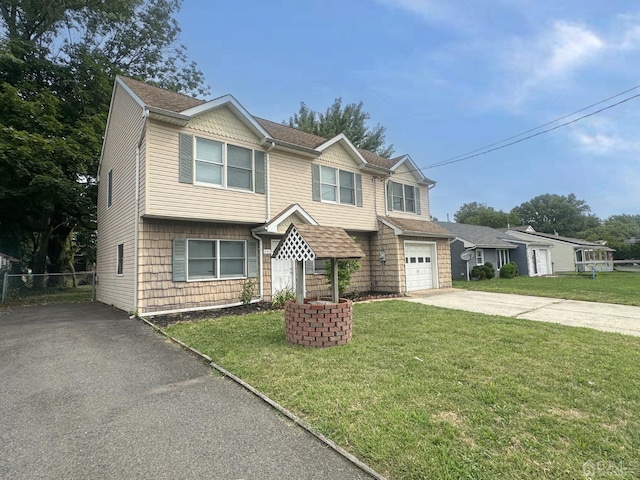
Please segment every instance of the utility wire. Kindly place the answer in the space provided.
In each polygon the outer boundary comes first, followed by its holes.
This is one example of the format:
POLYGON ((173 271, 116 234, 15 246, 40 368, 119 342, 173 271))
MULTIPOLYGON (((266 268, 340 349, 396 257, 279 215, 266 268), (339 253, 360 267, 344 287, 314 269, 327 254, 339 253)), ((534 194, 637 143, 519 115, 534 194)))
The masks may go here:
POLYGON ((442 164, 447 164, 449 161, 470 155, 477 152, 500 144, 527 134, 528 133, 535 131, 562 120, 577 114, 625 94, 637 89, 640 88, 640 84, 636 86, 585 107, 573 112, 533 128, 483 147, 443 160, 443 161, 432 164, 424 168, 433 168, 442 164))
POLYGON ((512 142, 493 148, 470 155, 465 156, 461 158, 453 157, 453 159, 443 161, 423 167, 425 169, 433 168, 459 162, 505 148, 507 147, 558 129, 574 123, 602 112, 634 99, 640 97, 640 93, 627 98, 575 119, 545 130, 536 133, 512 142))

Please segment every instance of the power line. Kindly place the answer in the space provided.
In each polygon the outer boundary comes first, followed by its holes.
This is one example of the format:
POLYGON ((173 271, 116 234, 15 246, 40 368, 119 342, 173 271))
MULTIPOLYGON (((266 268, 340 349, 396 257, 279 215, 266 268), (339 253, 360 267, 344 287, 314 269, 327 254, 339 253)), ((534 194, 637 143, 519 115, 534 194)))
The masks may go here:
POLYGON ((562 120, 577 114, 613 99, 640 88, 640 84, 636 86, 597 102, 573 112, 562 116, 546 123, 496 142, 476 149, 444 160, 430 165, 424 168, 433 168, 442 164, 447 164, 446 162, 470 155, 477 152, 500 144, 527 134, 528 133, 535 131, 562 120))
POLYGON ((640 93, 607 106, 595 111, 551 128, 536 133, 512 142, 493 148, 476 153, 472 155, 468 155, 461 158, 453 157, 453 159, 443 161, 423 167, 425 169, 433 168, 459 162, 505 148, 507 147, 558 129, 574 123, 597 114, 634 99, 640 97, 640 93))

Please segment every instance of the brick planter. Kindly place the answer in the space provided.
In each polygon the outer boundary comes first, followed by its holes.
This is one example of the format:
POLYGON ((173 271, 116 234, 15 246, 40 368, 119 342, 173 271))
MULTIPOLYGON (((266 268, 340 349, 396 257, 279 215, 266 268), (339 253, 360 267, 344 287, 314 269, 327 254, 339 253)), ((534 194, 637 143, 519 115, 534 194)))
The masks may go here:
POLYGON ((287 341, 293 344, 309 346, 318 348, 344 345, 350 341, 352 336, 352 301, 340 298, 338 304, 310 299, 305 299, 302 305, 293 300, 289 301, 285 304, 285 333, 287 341))

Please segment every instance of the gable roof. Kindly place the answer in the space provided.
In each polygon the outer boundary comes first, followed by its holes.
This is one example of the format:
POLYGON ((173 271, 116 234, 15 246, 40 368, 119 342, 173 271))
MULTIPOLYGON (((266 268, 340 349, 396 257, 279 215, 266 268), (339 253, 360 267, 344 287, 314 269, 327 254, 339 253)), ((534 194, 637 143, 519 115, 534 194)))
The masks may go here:
POLYGON ((281 259, 309 260, 337 258, 341 259, 354 258, 363 258, 365 254, 357 243, 340 227, 312 225, 297 225, 291 224, 284 236, 272 254, 272 258, 281 259))
POLYGON ((421 220, 408 219, 392 217, 377 217, 384 224, 393 229, 396 235, 405 235, 429 237, 440 238, 455 238, 452 234, 437 224, 437 222, 421 220))
POLYGON ((393 164, 390 171, 395 172, 402 164, 409 163, 409 171, 417 178, 419 182, 427 184, 435 185, 436 182, 427 178, 417 166, 410 156, 407 154, 390 159, 393 164))
MULTIPOLYGON (((162 110, 185 119, 191 115, 206 111, 208 106, 214 108, 224 102, 230 102, 249 122, 263 130, 262 135, 267 134, 275 143, 285 146, 291 146, 317 154, 321 153, 323 145, 329 146, 338 141, 347 139, 339 135, 331 139, 308 133, 295 128, 258 117, 254 117, 239 104, 231 95, 220 97, 209 102, 162 88, 124 76, 117 76, 117 80, 144 106, 162 110)), ((349 149, 353 151, 353 156, 365 164, 389 171, 397 164, 399 159, 404 159, 409 155, 402 155, 393 159, 387 159, 369 151, 354 147, 352 143, 346 140, 349 149)), ((426 183, 436 183, 423 176, 412 161, 413 168, 426 183)))
POLYGON ((580 247, 587 247, 604 249, 610 251, 614 251, 614 250, 600 243, 590 242, 583 239, 574 238, 539 232, 529 230, 525 231, 510 229, 519 232, 517 233, 538 237, 545 239, 558 241, 580 247))
POLYGON ((474 245, 478 248, 487 248, 512 249, 518 247, 514 243, 510 243, 509 240, 518 240, 509 235, 491 227, 449 222, 442 222, 438 221, 437 224, 451 233, 464 242, 474 245))

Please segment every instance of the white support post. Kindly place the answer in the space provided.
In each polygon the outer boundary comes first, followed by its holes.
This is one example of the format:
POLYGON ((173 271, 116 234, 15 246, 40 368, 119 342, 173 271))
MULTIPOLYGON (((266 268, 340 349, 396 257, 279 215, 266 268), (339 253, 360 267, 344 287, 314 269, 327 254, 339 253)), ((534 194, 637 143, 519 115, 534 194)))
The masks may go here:
POLYGON ((339 296, 338 273, 338 261, 336 258, 332 258, 331 261, 333 277, 332 286, 332 303, 339 303, 339 296))
POLYGON ((304 261, 295 261, 296 269, 296 300, 299 304, 304 303, 304 299, 306 295, 305 286, 305 272, 304 261))

